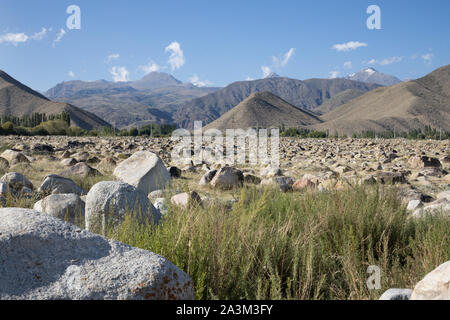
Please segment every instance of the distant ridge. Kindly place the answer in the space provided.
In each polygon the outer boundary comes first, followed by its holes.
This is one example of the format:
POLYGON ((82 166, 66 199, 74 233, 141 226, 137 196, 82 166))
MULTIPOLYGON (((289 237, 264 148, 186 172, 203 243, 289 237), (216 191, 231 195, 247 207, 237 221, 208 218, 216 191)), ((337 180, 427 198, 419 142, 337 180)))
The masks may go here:
POLYGON ((191 129, 193 128, 194 121, 203 121, 204 124, 208 124, 217 119, 236 106, 253 93, 267 91, 283 99, 298 108, 312 111, 329 99, 337 94, 349 89, 354 89, 366 92, 379 87, 379 85, 360 82, 344 79, 312 79, 301 81, 301 80, 279 77, 274 77, 251 81, 242 81, 233 83, 222 89, 202 97, 191 100, 182 104, 173 116, 175 123, 180 127, 191 129))
POLYGON ((403 82, 390 87, 381 87, 349 101, 322 116, 323 123, 312 126, 313 129, 327 130, 331 133, 347 134, 358 133, 369 130, 377 132, 393 131, 404 132, 429 126, 438 129, 450 131, 450 64, 436 70, 422 78, 407 82, 403 82))
POLYGON ((70 116, 72 125, 88 130, 110 126, 110 124, 93 114, 85 111, 70 104, 54 102, 50 100, 41 94, 24 85, 10 76, 5 72, 0 70, 0 116, 9 115, 20 117, 26 115, 30 115, 37 112, 52 115, 60 114, 64 111, 68 112, 70 116))
POLYGON ((286 127, 286 128, 303 126, 320 123, 319 119, 308 111, 299 109, 280 98, 269 92, 258 92, 252 94, 237 106, 229 111, 221 117, 205 127, 205 130, 212 129, 218 129, 223 131, 227 129, 244 129, 262 127, 262 128, 277 127, 286 127))

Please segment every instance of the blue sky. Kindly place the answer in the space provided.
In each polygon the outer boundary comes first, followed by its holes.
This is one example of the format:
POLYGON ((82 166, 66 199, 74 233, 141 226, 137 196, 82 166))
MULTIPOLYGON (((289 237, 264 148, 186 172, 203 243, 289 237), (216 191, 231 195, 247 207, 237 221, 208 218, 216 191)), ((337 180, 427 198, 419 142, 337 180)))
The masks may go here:
POLYGON ((60 82, 72 80, 137 80, 151 69, 170 73, 184 82, 194 82, 200 85, 224 86, 234 81, 263 78, 263 68, 285 76, 300 79, 344 76, 368 66, 403 79, 420 77, 439 67, 450 63, 450 0, 421 1, 407 0, 372 1, 358 0, 274 1, 234 0, 150 1, 56 0, 50 1, 2 0, 0 7, 0 68, 27 85, 38 90, 46 90, 60 82), (369 30, 366 26, 367 15, 366 10, 369 5, 378 5, 381 10, 382 30, 369 30), (67 15, 66 10, 69 5, 78 5, 81 10, 81 30, 69 30, 66 26, 67 15), (55 42, 62 29, 66 32, 59 41, 55 42))

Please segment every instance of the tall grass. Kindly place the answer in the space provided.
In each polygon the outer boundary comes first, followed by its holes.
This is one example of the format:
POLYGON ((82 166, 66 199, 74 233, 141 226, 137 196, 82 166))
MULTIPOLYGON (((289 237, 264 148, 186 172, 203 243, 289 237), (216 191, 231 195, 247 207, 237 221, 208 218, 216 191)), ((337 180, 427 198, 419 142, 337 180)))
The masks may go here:
POLYGON ((394 191, 379 190, 379 185, 329 193, 282 193, 272 190, 242 189, 238 203, 230 210, 224 205, 217 203, 202 207, 177 208, 169 205, 167 214, 157 227, 139 224, 129 217, 108 237, 160 254, 189 274, 195 281, 196 299, 377 299, 384 290, 393 287, 412 288, 425 274, 450 258, 450 223, 448 219, 433 216, 422 220, 408 219, 404 208, 397 199, 394 191), (366 272, 369 265, 378 265, 381 269, 382 290, 369 290, 366 283, 369 276, 366 272))

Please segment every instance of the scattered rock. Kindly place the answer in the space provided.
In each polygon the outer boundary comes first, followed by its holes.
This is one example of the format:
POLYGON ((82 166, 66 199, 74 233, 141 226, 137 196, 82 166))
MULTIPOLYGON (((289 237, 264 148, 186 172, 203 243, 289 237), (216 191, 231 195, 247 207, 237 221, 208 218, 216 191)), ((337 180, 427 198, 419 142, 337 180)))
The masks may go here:
POLYGON ((270 178, 278 176, 282 176, 282 172, 280 168, 276 167, 268 166, 270 167, 262 168, 260 171, 260 176, 266 178, 270 178))
POLYGON ((118 165, 114 171, 114 176, 121 181, 125 182, 137 188, 146 194, 152 191, 165 188, 169 183, 170 185, 171 178, 161 159, 156 154, 146 151, 138 151, 129 158, 118 165))
POLYGON ((210 183, 217 173, 217 170, 209 170, 203 175, 199 183, 199 185, 206 185, 210 183))
POLYGON ((78 162, 73 158, 66 158, 60 161, 61 165, 68 167, 71 167, 77 164, 78 162))
POLYGON ((224 190, 236 188, 242 186, 244 177, 242 171, 235 168, 226 166, 220 169, 216 174, 212 180, 210 184, 215 188, 224 189, 224 190))
POLYGON ((317 185, 312 181, 306 178, 301 178, 294 183, 292 187, 294 191, 302 191, 306 189, 313 189, 317 187, 317 185))
POLYGON ((24 187, 25 187, 32 190, 33 188, 33 184, 24 176, 20 173, 16 172, 12 172, 4 175, 0 180, 0 182, 3 182, 8 186, 9 190, 16 194, 21 193, 24 187))
POLYGON ((91 167, 85 163, 84 162, 80 162, 59 174, 64 177, 81 177, 83 178, 91 176, 101 176, 101 173, 97 170, 91 167))
POLYGON ((59 219, 67 221, 74 224, 80 223, 84 223, 85 215, 85 204, 77 194, 53 194, 35 203, 34 210, 46 213, 51 215, 59 219))
POLYGON ((35 144, 31 149, 32 152, 36 154, 47 154, 55 152, 53 146, 47 144, 43 144, 37 143, 39 144, 35 144))
POLYGON ((126 214, 133 214, 140 222, 158 223, 160 217, 159 213, 149 201, 146 194, 132 186, 126 183, 118 182, 100 182, 93 186, 89 192, 86 199, 86 229, 90 231, 104 231, 107 226, 115 226, 123 220, 126 214))
POLYGON ((275 177, 267 179, 262 180, 261 185, 266 186, 270 186, 270 185, 279 187, 280 191, 285 192, 292 190, 292 187, 294 183, 293 179, 289 177, 280 176, 282 177, 275 177))
POLYGON ((171 198, 171 203, 177 206, 183 207, 187 207, 191 205, 196 206, 200 205, 202 204, 202 200, 200 196, 194 191, 193 191, 189 193, 183 193, 176 195, 171 198))
POLYGON ((440 167, 442 166, 439 160, 438 159, 424 156, 416 156, 409 159, 408 162, 411 167, 417 169, 428 167, 440 167))
POLYGON ((43 182, 38 189, 38 193, 44 196, 47 196, 51 194, 75 194, 80 196, 88 194, 87 192, 79 187, 75 182, 68 178, 52 174, 45 177, 43 182))
POLYGON ((420 208, 424 206, 423 205, 422 201, 418 200, 412 200, 408 203, 407 210, 410 211, 415 211, 415 210, 420 208))
POLYGON ((11 150, 6 150, 1 154, 0 158, 1 157, 9 161, 9 165, 12 165, 20 163, 30 163, 30 162, 26 156, 23 153, 11 150))
POLYGON ((254 175, 250 174, 246 173, 248 174, 244 174, 244 183, 249 184, 253 184, 257 185, 260 184, 262 180, 258 177, 254 175))
POLYGON ((164 258, 151 252, 135 248, 94 234, 46 214, 31 210, 14 208, 0 209, 0 259, 2 263, 0 275, 0 300, 15 300, 178 300, 194 300, 193 283, 189 276, 164 258))
POLYGON ((178 168, 173 166, 169 168, 169 172, 171 177, 174 178, 181 178, 182 170, 178 168))

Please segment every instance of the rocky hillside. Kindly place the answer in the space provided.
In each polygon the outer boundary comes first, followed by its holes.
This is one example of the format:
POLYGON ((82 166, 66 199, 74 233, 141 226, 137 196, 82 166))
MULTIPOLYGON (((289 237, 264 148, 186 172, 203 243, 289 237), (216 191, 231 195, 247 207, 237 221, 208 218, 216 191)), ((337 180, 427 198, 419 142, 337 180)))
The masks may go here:
POLYGON ((72 125, 88 130, 95 128, 101 128, 105 126, 110 126, 110 124, 93 114, 76 107, 70 104, 54 102, 16 80, 3 71, 0 71, 0 115, 11 115, 20 117, 26 115, 30 115, 37 112, 52 115, 60 114, 64 111, 68 112, 71 118, 72 125))

